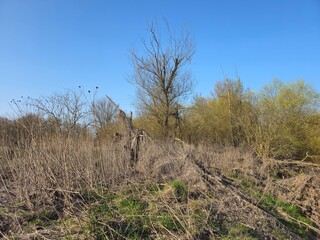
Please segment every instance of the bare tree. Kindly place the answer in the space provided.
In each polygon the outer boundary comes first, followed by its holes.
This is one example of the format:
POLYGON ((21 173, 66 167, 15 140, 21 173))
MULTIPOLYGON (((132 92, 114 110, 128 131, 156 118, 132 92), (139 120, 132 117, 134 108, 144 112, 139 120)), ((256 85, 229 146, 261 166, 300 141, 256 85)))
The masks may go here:
POLYGON ((67 129, 72 130, 76 130, 80 123, 81 124, 85 126, 87 126, 91 123, 86 122, 87 118, 90 113, 89 105, 87 101, 84 99, 83 94, 82 92, 77 92, 70 90, 63 96, 62 100, 62 104, 64 109, 63 116, 67 129))
POLYGON ((57 93, 52 95, 48 97, 43 97, 36 99, 31 99, 31 104, 41 116, 46 119, 52 121, 53 125, 58 129, 65 128, 66 130, 79 131, 78 127, 82 124, 82 125, 86 126, 91 123, 86 122, 86 119, 89 114, 89 107, 87 102, 84 98, 82 92, 77 92, 69 90, 65 93, 61 94, 57 93))
POLYGON ((170 125, 174 125, 174 121, 170 122, 171 118, 175 118, 180 107, 184 105, 182 103, 186 96, 190 95, 193 88, 193 80, 190 74, 185 70, 185 66, 190 63, 195 51, 195 47, 189 33, 181 33, 178 37, 170 31, 168 24, 166 22, 166 27, 168 34, 168 38, 164 42, 160 35, 156 25, 153 23, 148 27, 149 39, 142 39, 142 43, 144 51, 144 54, 139 54, 135 49, 131 51, 131 60, 135 71, 131 81, 137 87, 137 98, 139 111, 143 114, 154 117, 161 126, 164 138, 169 136, 170 125))
POLYGON ((42 97, 34 99, 31 99, 31 103, 36 110, 38 112, 45 118, 49 120, 56 127, 60 129, 62 123, 63 115, 63 106, 62 102, 63 96, 60 94, 56 93, 48 97, 42 97))
POLYGON ((94 120, 93 123, 94 121, 95 128, 99 129, 113 122, 117 112, 117 108, 116 107, 109 99, 105 98, 106 99, 101 99, 97 101, 93 101, 91 109, 94 120))

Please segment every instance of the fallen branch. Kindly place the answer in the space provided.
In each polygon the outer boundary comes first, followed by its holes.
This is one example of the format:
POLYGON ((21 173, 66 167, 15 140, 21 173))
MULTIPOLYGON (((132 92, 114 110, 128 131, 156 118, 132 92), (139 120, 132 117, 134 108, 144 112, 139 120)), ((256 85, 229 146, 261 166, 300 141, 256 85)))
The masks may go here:
POLYGON ((291 216, 287 213, 283 211, 281 210, 283 209, 277 208, 277 210, 281 215, 290 219, 299 224, 303 225, 308 228, 314 231, 318 234, 320 234, 320 229, 314 227, 306 223, 295 218, 291 216))

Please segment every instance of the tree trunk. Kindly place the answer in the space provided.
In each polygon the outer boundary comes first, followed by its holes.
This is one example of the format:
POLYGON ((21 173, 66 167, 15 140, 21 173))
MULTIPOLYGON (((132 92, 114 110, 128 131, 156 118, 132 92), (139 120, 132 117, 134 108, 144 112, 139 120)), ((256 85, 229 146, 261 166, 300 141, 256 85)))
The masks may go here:
POLYGON ((166 115, 164 120, 163 123, 163 131, 164 139, 167 139, 168 137, 169 128, 168 130, 169 127, 169 117, 170 116, 166 115))

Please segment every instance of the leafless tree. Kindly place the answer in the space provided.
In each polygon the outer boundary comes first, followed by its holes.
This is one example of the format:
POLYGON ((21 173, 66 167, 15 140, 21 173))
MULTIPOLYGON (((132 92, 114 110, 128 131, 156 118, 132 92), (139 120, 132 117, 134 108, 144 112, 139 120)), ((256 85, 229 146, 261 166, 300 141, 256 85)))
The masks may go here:
POLYGON ((67 124, 67 128, 69 128, 72 130, 76 130, 78 126, 82 124, 82 125, 86 126, 91 123, 90 122, 86 122, 87 118, 90 113, 89 105, 87 101, 83 98, 83 95, 80 91, 79 93, 74 91, 69 90, 63 97, 62 100, 63 110, 64 108, 63 114, 63 118, 66 124, 67 124))
POLYGON ((140 55, 136 49, 131 50, 131 58, 134 71, 131 81, 136 87, 137 91, 137 105, 141 113, 156 118, 162 128, 164 139, 169 136, 170 125, 175 125, 169 121, 177 116, 177 106, 181 107, 184 99, 191 94, 193 87, 193 80, 190 73, 185 69, 186 65, 190 63, 195 51, 195 46, 189 33, 183 32, 177 36, 171 32, 168 23, 165 24, 168 35, 165 41, 161 38, 157 25, 153 23, 148 26, 149 39, 142 39, 142 44, 144 52, 140 55))
POLYGON ((63 105, 62 103, 63 95, 59 94, 54 94, 48 97, 42 97, 34 99, 31 99, 31 103, 34 107, 44 118, 49 120, 56 127, 60 129, 63 117, 63 105))
POLYGON ((91 109, 94 120, 93 121, 96 129, 97 128, 98 129, 103 127, 107 125, 113 121, 117 112, 117 107, 106 98, 105 99, 101 99, 93 102, 92 105, 91 109))
POLYGON ((32 99, 31 103, 39 114, 44 118, 51 121, 53 125, 59 129, 64 128, 69 131, 70 130, 77 130, 80 124, 87 126, 89 124, 87 121, 87 117, 89 114, 89 107, 87 102, 84 98, 82 93, 70 90, 66 91, 68 92, 62 94, 58 93, 52 95, 48 97, 43 97, 35 99, 32 99))

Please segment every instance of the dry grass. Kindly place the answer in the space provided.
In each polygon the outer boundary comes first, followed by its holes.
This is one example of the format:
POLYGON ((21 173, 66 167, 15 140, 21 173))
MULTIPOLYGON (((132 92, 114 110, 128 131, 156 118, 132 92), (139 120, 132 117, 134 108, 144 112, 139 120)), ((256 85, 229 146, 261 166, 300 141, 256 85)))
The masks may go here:
MULTIPOLYGON (((5 238, 15 237, 21 239, 58 239, 131 239, 135 238, 164 239, 232 239, 241 238, 254 239, 273 237, 277 239, 301 239, 290 226, 273 211, 264 206, 265 196, 274 190, 273 194, 281 199, 276 187, 270 187, 271 173, 275 166, 258 159, 248 150, 237 148, 214 148, 210 146, 201 146, 197 148, 184 144, 171 142, 159 144, 148 137, 144 138, 139 147, 139 160, 133 164, 129 149, 125 148, 123 141, 117 142, 96 142, 88 135, 83 135, 55 133, 44 137, 34 138, 29 144, 3 145, 1 149, 0 182, 0 234, 5 238)), ((316 236, 308 230, 308 236, 316 236)), ((294 183, 291 187, 298 188, 294 183)), ((320 201, 314 200, 313 205, 320 201)))

